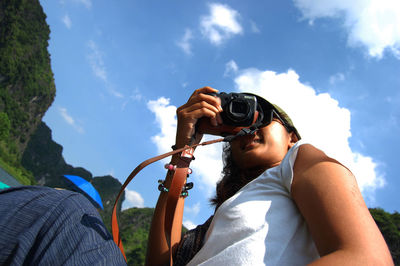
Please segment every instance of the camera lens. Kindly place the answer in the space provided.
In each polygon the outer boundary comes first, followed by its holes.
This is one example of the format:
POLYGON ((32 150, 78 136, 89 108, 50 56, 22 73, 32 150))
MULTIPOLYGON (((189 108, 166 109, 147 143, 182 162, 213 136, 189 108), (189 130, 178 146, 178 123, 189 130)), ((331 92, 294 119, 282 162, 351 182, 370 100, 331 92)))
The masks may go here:
POLYGON ((247 119, 250 109, 248 102, 241 99, 235 99, 230 103, 229 110, 229 116, 231 120, 236 122, 240 122, 246 119, 247 119))

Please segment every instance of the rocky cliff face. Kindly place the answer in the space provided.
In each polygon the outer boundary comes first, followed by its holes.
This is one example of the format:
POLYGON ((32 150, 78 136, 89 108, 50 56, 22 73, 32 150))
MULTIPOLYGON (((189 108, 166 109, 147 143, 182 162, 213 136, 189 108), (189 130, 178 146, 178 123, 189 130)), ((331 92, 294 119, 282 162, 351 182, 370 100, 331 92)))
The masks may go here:
POLYGON ((50 30, 46 22, 46 16, 38 0, 0 0, 0 163, 2 167, 6 167, 7 171, 13 170, 13 175, 23 184, 36 184, 52 187, 69 188, 69 184, 62 175, 66 174, 79 176, 91 182, 101 195, 105 209, 101 213, 105 221, 109 220, 114 201, 121 185, 119 181, 111 176, 93 177, 91 173, 82 167, 74 167, 66 163, 62 155, 62 146, 52 140, 51 131, 41 119, 54 100, 56 90, 50 62, 50 56, 47 50, 50 30))
MULTIPOLYGON (((23 154, 22 159, 22 165, 28 170, 32 172, 38 184, 51 187, 70 189, 69 183, 62 175, 77 175, 91 182, 101 196, 104 209, 99 211, 103 219, 108 228, 110 228, 110 219, 115 199, 121 187, 121 183, 115 178, 109 175, 98 177, 93 177, 89 171, 81 167, 73 167, 66 162, 62 155, 63 146, 53 141, 50 128, 43 122, 41 122, 34 133, 31 137, 23 154)), ((118 210, 121 210, 121 206, 124 196, 123 196, 119 203, 118 210)))
MULTIPOLYGON (((104 209, 99 211, 106 225, 110 229, 111 214, 115 199, 122 185, 117 179, 110 176, 93 177, 91 173, 82 167, 73 167, 66 162, 62 155, 62 146, 52 140, 51 131, 45 123, 41 122, 43 116, 54 100, 56 90, 50 63, 50 56, 47 50, 50 30, 46 22, 46 16, 38 0, 0 0, 0 166, 16 177, 23 184, 35 184, 63 188, 70 188, 70 185, 62 175, 68 174, 80 176, 92 183, 102 197, 104 209)), ((123 229, 124 235, 130 237, 126 247, 129 252, 129 260, 144 264, 144 254, 151 213, 147 211, 145 216, 137 214, 140 210, 134 215, 146 222, 134 237, 129 227, 134 225, 124 223, 123 229), (135 248, 130 247, 131 240, 135 243, 135 248)), ((119 211, 125 196, 122 196, 118 208, 119 211)))
POLYGON ((43 122, 41 122, 34 133, 31 137, 23 154, 22 159, 22 165, 28 170, 32 172, 38 184, 54 187, 63 183, 59 180, 64 174, 77 175, 89 181, 92 179, 92 174, 84 168, 78 167, 74 167, 66 163, 62 155, 63 146, 53 141, 50 128, 43 122))
POLYGON ((50 56, 47 50, 50 31, 49 27, 45 21, 46 17, 38 0, 0 0, 0 112, 7 116, 11 124, 9 135, 9 139, 4 140, 2 153, 14 154, 15 160, 18 160, 24 151, 30 136, 36 129, 46 111, 53 101, 55 96, 55 87, 52 70, 50 64, 50 56))

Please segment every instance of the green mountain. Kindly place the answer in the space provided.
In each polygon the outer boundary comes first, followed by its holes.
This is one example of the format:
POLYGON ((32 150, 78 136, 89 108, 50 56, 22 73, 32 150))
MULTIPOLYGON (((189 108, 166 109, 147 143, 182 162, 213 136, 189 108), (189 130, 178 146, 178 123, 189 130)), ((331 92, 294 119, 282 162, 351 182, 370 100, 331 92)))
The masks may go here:
POLYGON ((147 241, 152 218, 154 212, 154 208, 132 208, 122 212, 119 219, 121 238, 123 242, 124 248, 128 263, 128 265, 144 265, 147 248, 147 241))
POLYGON ((49 127, 44 122, 40 122, 35 132, 31 136, 26 148, 22 156, 22 165, 28 170, 32 172, 38 185, 45 185, 53 187, 59 186, 61 181, 62 175, 66 174, 77 175, 89 181, 92 177, 92 174, 88 171, 82 168, 76 168, 66 163, 62 155, 63 146, 53 141, 51 131, 49 127))
MULTIPOLYGON (((101 196, 104 210, 98 210, 102 216, 103 220, 109 229, 111 228, 111 215, 113 206, 122 184, 115 178, 110 176, 93 177, 89 171, 81 167, 74 167, 66 163, 62 155, 63 146, 53 141, 50 128, 42 121, 32 135, 22 156, 22 165, 26 170, 30 171, 33 175, 37 184, 50 187, 74 190, 74 188, 68 180, 62 175, 76 175, 81 177, 92 183, 101 196)), ((123 194, 118 206, 118 210, 121 211, 121 204, 124 199, 123 194)))
POLYGON ((20 158, 28 142, 30 136, 35 130, 46 111, 53 101, 55 94, 55 86, 50 64, 50 57, 47 50, 50 30, 45 20, 46 16, 38 0, 1 0, 0 5, 0 133, 0 165, 8 170, 15 171, 14 175, 23 183, 28 184, 33 183, 32 176, 20 166, 20 158))

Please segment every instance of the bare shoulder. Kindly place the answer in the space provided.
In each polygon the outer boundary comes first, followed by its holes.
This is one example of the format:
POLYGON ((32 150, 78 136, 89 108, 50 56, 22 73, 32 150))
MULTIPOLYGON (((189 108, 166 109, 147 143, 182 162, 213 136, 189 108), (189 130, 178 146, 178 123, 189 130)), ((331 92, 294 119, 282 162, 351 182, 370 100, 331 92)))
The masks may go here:
POLYGON ((305 144, 300 146, 297 155, 293 170, 294 172, 294 179, 292 187, 297 185, 299 181, 301 182, 305 179, 320 178, 324 178, 324 180, 318 180, 321 181, 328 181, 328 179, 335 179, 333 178, 345 179, 347 184, 353 187, 357 185, 356 179, 350 170, 345 166, 335 159, 328 156, 321 150, 310 144, 305 144))
POLYGON ((291 192, 293 199, 306 222, 319 252, 321 256, 329 256, 324 259, 333 257, 335 264, 342 265, 348 264, 353 265, 391 265, 392 261, 385 242, 369 212, 358 187, 357 182, 351 171, 336 160, 327 156, 324 152, 309 144, 303 144, 299 148, 294 167, 294 174, 291 192), (338 263, 345 260, 346 264, 338 263))
POLYGON ((343 167, 345 167, 336 160, 328 156, 321 150, 310 144, 304 144, 299 147, 299 148, 296 159, 294 169, 298 172, 303 171, 318 163, 327 162, 338 164, 343 167))
MULTIPOLYGON (((358 190, 358 186, 355 178, 351 172, 344 166, 336 160, 328 156, 321 150, 310 144, 305 144, 300 146, 297 155, 293 170, 294 176, 292 186, 292 195, 296 201, 296 199, 304 200, 304 197, 309 198, 312 194, 316 197, 320 195, 321 191, 327 192, 332 191, 338 192, 358 190)), ((361 195, 359 192, 358 200, 362 199, 361 195)))

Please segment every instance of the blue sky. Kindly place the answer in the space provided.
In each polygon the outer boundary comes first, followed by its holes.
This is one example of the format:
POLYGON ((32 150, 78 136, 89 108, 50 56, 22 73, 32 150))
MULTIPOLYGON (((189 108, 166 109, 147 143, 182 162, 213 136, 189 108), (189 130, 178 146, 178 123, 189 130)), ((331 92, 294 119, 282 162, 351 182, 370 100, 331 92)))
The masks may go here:
MULTIPOLYGON (((174 142, 176 122, 175 111, 177 106, 184 104, 194 89, 209 85, 221 91, 232 92, 246 91, 256 93, 281 106, 289 113, 304 139, 319 147, 348 166, 356 176, 368 207, 381 207, 390 212, 400 211, 400 202, 397 194, 400 186, 397 152, 400 147, 399 135, 400 129, 400 3, 396 0, 322 1, 310 0, 256 1, 149 1, 61 0, 57 1, 41 0, 51 31, 49 47, 57 91, 56 98, 43 120, 52 128, 54 140, 64 146, 63 155, 68 163, 86 168, 96 176, 111 174, 122 182, 137 165, 146 159, 167 151, 174 142)), ((196 184, 186 201, 184 223, 189 227, 203 222, 212 212, 207 199, 214 194, 214 184, 219 179, 221 167, 221 145, 197 148, 191 179, 196 184)), ((157 180, 165 177, 164 162, 150 166, 141 172, 129 186, 124 207, 138 206, 154 207, 158 196, 157 180)))

